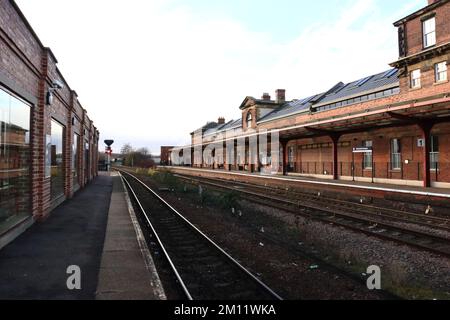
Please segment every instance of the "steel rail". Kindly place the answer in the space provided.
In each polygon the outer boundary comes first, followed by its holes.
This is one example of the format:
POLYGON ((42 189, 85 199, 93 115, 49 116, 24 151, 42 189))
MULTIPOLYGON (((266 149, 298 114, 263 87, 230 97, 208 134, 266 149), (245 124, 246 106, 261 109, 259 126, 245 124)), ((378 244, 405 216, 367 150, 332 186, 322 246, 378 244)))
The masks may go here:
POLYGON ((119 170, 119 174, 122 179, 127 185, 133 195, 134 198, 143 214, 155 237, 164 254, 182 289, 188 300, 193 300, 192 296, 180 275, 177 269, 169 255, 165 247, 152 224, 146 212, 138 198, 134 190, 126 179, 119 170))
MULTIPOLYGON (((450 228, 441 224, 447 225, 450 224, 450 219, 441 217, 431 216, 388 208, 380 208, 372 205, 362 204, 356 204, 352 202, 344 200, 328 198, 324 198, 327 202, 328 205, 339 207, 351 206, 347 209, 356 212, 364 208, 371 210, 384 210, 390 214, 379 214, 372 212, 366 212, 365 215, 371 215, 388 219, 394 219, 400 222, 409 223, 420 225, 443 230, 444 231, 450 232, 450 228), (434 223, 408 220, 408 215, 412 218, 423 219, 423 220, 434 221, 434 223), (399 217, 400 214, 404 217, 399 217)), ((251 183, 246 183, 238 181, 228 181, 228 183, 247 187, 270 191, 276 193, 279 191, 284 191, 283 189, 264 186, 251 183)), ((294 190, 290 190, 295 196, 299 196, 304 200, 314 201, 316 202, 321 201, 316 196, 304 193, 294 190)), ((208 177, 195 177, 198 179, 216 181, 220 179, 208 177)), ((174 176, 178 176, 182 178, 192 178, 188 175, 178 174, 174 174, 174 176)))
MULTIPOLYGON (((254 197, 261 198, 271 201, 276 201, 284 204, 303 207, 313 210, 323 212, 331 216, 338 215, 348 220, 358 221, 362 223, 375 224, 379 227, 383 227, 392 230, 397 231, 405 235, 409 234, 414 236, 437 241, 443 241, 450 244, 450 240, 446 238, 435 235, 398 227, 373 220, 346 214, 309 205, 296 203, 288 200, 262 194, 246 190, 241 190, 220 184, 204 181, 191 177, 186 177, 182 179, 195 181, 218 188, 242 192, 243 193, 254 197)), ((312 217, 320 221, 332 222, 333 223, 350 229, 381 238, 412 246, 444 256, 450 257, 450 252, 438 249, 415 242, 403 239, 399 237, 378 233, 373 230, 368 230, 337 221, 329 219, 326 219, 330 217, 321 217, 317 215, 303 214, 292 210, 293 213, 302 215, 310 218, 312 217)), ((269 205, 275 208, 283 209, 265 202, 261 204, 269 205)), ((253 200, 258 202, 258 200, 253 199, 253 200)))
POLYGON ((146 189, 151 193, 162 203, 168 208, 190 227, 194 230, 204 239, 226 257, 230 261, 248 276, 254 281, 258 284, 264 289, 272 296, 278 300, 282 300, 284 299, 275 292, 268 286, 254 275, 224 250, 205 234, 194 225, 165 200, 157 193, 146 184, 138 178, 132 174, 128 172, 122 170, 116 169, 120 172, 121 171, 135 179, 138 182, 146 189))

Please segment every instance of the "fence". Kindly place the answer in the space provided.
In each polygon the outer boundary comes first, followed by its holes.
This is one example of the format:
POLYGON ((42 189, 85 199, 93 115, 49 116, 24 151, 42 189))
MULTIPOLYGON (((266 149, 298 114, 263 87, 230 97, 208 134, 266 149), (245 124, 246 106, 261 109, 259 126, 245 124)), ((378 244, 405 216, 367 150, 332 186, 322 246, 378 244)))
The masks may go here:
MULTIPOLYGON (((374 162, 371 167, 366 166, 361 162, 338 162, 338 175, 343 176, 359 178, 390 179, 423 181, 423 162, 411 161, 406 163, 401 161, 397 163, 385 162, 374 162)), ((290 163, 287 172, 309 175, 316 175, 333 176, 333 162, 301 162, 299 163, 290 163)), ((450 182, 450 162, 432 162, 430 165, 430 173, 432 181, 439 182, 450 182)))

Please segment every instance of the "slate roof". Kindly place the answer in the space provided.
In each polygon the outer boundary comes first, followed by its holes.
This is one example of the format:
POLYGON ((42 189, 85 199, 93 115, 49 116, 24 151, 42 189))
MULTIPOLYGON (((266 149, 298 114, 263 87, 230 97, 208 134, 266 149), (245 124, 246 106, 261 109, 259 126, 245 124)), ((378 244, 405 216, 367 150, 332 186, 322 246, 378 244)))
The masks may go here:
POLYGON ((358 80, 347 84, 342 88, 339 89, 335 92, 333 92, 324 97, 319 103, 323 104, 327 102, 338 100, 343 100, 348 97, 354 96, 368 91, 372 91, 389 85, 398 84, 399 80, 397 74, 396 69, 389 69, 387 71, 358 80))
POLYGON ((272 120, 276 118, 288 116, 303 112, 308 112, 312 106, 319 105, 323 105, 329 102, 338 102, 354 96, 363 95, 367 92, 375 91, 378 89, 383 90, 383 88, 391 86, 394 87, 399 84, 397 69, 389 69, 389 70, 370 76, 345 84, 341 82, 336 85, 326 92, 312 96, 299 100, 295 100, 284 104, 257 121, 259 122, 272 120))
POLYGON ((311 103, 314 99, 321 95, 320 94, 316 95, 299 100, 295 100, 284 104, 270 113, 258 120, 259 123, 261 121, 272 120, 270 119, 286 116, 304 111, 310 109, 311 103))

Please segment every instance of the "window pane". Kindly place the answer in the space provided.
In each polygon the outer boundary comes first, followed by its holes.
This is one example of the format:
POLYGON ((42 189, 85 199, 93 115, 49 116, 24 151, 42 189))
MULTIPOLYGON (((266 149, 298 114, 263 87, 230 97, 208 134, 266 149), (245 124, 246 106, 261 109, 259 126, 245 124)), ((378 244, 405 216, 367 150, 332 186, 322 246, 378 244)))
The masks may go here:
POLYGON ((72 163, 72 171, 74 179, 73 183, 75 184, 73 185, 78 185, 78 178, 79 164, 78 160, 79 150, 80 137, 78 134, 74 134, 73 140, 73 144, 72 148, 73 152, 72 163))
POLYGON ((30 123, 30 107, 26 104, 0 89, 0 232, 5 231, 19 222, 24 218, 31 214, 30 201, 31 182, 30 177, 30 172, 31 162, 29 141, 30 123))
POLYGON ((431 136, 431 151, 434 152, 439 152, 439 137, 437 136, 431 136))
MULTIPOLYGON (((371 169, 372 167, 372 153, 364 153, 363 156, 363 168, 366 169, 371 169)), ((367 141, 363 141, 363 146, 366 147, 371 147, 373 146, 373 142, 370 140, 365 140, 367 141)))
POLYGON ((431 18, 426 21, 423 22, 424 43, 424 47, 428 47, 436 44, 435 24, 435 18, 431 18))
POLYGON ((400 140, 398 139, 392 139, 391 142, 391 169, 396 170, 402 169, 401 168, 401 151, 400 140))
POLYGON ((63 156, 63 151, 64 127, 58 122, 52 119, 51 124, 51 194, 52 200, 64 194, 64 179, 63 156))
POLYGON ((442 62, 435 65, 436 81, 443 81, 447 80, 447 64, 446 62, 442 62))
POLYGON ((431 32, 435 31, 435 18, 433 18, 426 20, 424 23, 424 33, 427 34, 431 32))

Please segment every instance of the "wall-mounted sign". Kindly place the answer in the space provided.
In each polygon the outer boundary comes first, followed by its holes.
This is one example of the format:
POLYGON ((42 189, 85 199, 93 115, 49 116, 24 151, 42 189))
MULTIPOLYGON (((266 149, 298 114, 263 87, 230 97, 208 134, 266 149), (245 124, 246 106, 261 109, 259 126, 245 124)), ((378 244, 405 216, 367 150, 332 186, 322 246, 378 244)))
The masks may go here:
POLYGON ((354 147, 353 149, 353 153, 372 153, 373 151, 372 147, 354 147))
POLYGON ((51 135, 46 135, 46 139, 45 156, 45 178, 50 178, 51 176, 51 152, 52 148, 51 135))
POLYGON ((422 138, 418 139, 417 140, 417 146, 420 147, 424 147, 425 145, 425 139, 420 139, 422 138))

